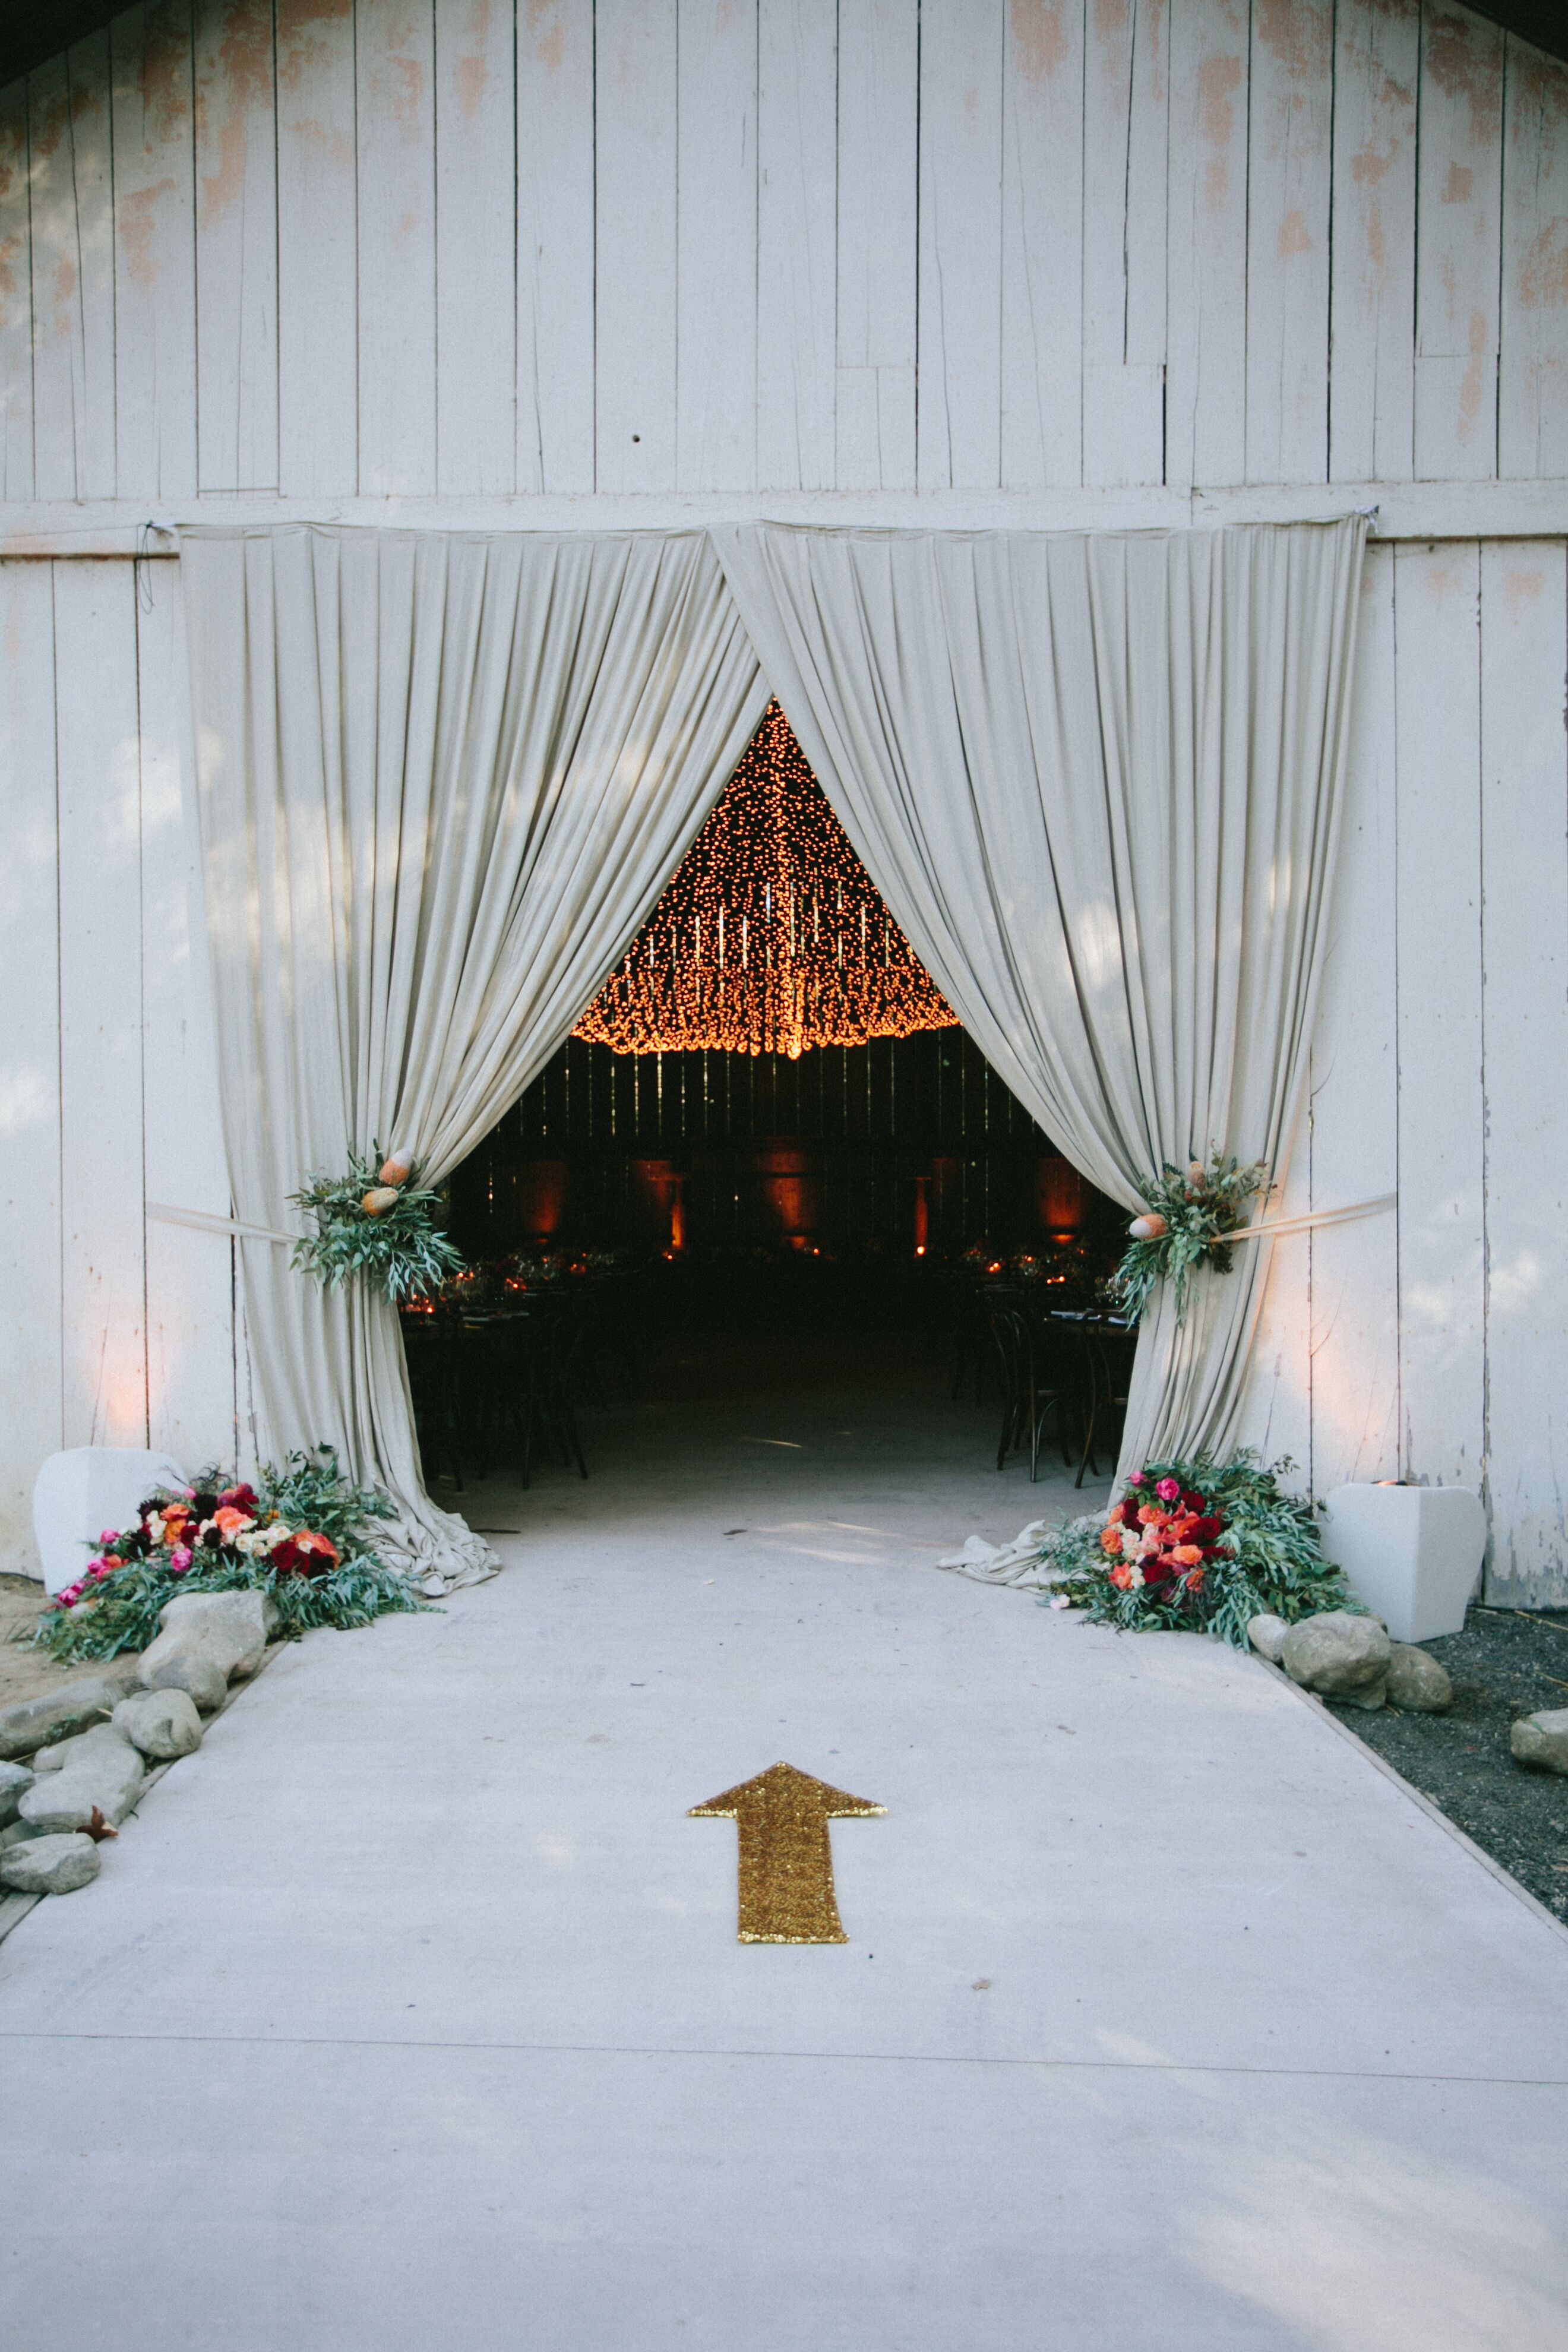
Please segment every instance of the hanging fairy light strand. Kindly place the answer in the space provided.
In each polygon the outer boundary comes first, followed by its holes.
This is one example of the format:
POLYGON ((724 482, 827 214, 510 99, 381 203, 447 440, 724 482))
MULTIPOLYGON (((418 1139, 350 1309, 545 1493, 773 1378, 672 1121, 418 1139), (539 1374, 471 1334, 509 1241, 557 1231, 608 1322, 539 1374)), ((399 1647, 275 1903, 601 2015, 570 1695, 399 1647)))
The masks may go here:
POLYGON ((709 1049, 799 1055, 815 1045, 848 1045, 958 1024, 886 908, 813 775, 780 707, 772 701, 744 756, 626 957, 579 1022, 573 1034, 625 1054, 709 1049))

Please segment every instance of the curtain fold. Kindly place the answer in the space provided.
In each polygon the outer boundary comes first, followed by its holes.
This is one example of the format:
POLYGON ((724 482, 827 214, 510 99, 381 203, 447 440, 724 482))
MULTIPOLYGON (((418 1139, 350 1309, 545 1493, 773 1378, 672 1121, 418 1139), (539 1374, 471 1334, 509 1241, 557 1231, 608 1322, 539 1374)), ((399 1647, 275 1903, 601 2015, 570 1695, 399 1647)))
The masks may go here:
MULTIPOLYGON (((1363 517, 1323 525, 1246 526, 1211 532, 1076 535, 808 530, 763 523, 715 528, 711 535, 764 672, 864 864, 963 1024, 1026 1108, 1093 1183, 1132 1209, 1138 1176, 1218 1150, 1268 1161, 1281 1181, 1303 1097, 1347 748, 1355 612, 1366 526, 1363 517)), ((1163 1288, 1141 1333, 1121 1464, 1234 1444, 1267 1270, 1262 1244, 1240 1252, 1232 1276, 1198 1277, 1183 1328, 1163 1288)))
MULTIPOLYGON (((349 1149, 411 1149, 437 1182, 480 1139, 549 1058, 623 954, 737 761, 767 700, 756 660, 705 535, 455 534, 287 527, 184 532, 182 560, 224 1129, 237 1217, 293 1230, 287 1197, 314 1171, 342 1170, 349 1149)), ((425 1494, 396 1313, 358 1284, 328 1295, 275 1244, 242 1239, 239 1252, 262 1455, 328 1439, 354 1475, 385 1486, 400 1510, 384 1549, 425 1577, 460 1583, 495 1566, 486 1544, 425 1494)))

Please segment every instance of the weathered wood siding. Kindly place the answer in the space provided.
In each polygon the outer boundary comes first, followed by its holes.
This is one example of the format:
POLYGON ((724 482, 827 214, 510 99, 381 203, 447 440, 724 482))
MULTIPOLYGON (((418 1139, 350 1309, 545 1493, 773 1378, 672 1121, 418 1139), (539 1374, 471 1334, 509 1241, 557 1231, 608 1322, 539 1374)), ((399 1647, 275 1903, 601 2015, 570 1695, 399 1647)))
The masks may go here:
POLYGON ((321 496, 1170 486, 1568 477, 1568 70, 1447 0, 148 0, 0 97, 0 491, 7 500, 186 500, 198 492, 321 496))
MULTIPOLYGON (((1441 513, 1442 542, 1375 547, 1369 563, 1355 800, 1292 1205, 1332 1206, 1398 1185, 1401 1213, 1278 1245, 1251 1433, 1324 1489, 1347 1475, 1482 1479, 1495 1510, 1495 1591, 1568 1598, 1559 1482, 1568 1023, 1568 551, 1560 537, 1568 493, 1568 70, 1445 0, 150 0, 0 96, 0 547, 130 549, 142 520, 275 509, 452 521, 462 500, 522 527, 541 497, 658 523, 689 498, 739 509, 981 519, 1148 520, 1208 511, 1331 511, 1368 483, 1391 514, 1441 513)), ((22 1561, 36 1464, 60 1442, 152 1440, 191 1460, 243 1444, 247 1399, 227 1244, 146 1216, 147 1200, 225 1211, 204 971, 192 934, 190 817, 173 567, 79 560, 0 562, 0 1561, 22 1561)))
POLYGON ((64 561, 0 562, 0 1568, 31 1562, 31 1486, 41 1459, 64 1444, 156 1445, 188 1465, 235 1454, 245 1350, 237 1343, 229 1243, 146 1216, 147 1199, 229 1214, 228 1188, 216 1113, 214 1045, 184 739, 187 724, 174 566, 64 561))

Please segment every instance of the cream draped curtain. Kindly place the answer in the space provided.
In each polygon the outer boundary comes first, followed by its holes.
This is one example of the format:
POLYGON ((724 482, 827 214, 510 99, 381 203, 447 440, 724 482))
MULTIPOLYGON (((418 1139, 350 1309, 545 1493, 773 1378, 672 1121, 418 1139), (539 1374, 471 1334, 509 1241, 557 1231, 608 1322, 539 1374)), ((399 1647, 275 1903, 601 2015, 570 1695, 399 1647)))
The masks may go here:
MULTIPOLYGON (((865 866, 965 1027, 1035 1118, 1096 1186, 1134 1209, 1136 1177, 1215 1150, 1268 1161, 1281 1179, 1303 1097, 1346 751, 1354 628, 1365 521, 1126 535, 811 530, 762 523, 715 530, 713 539, 763 667, 865 866)), ((1163 1294, 1141 1334, 1121 1463, 1232 1444, 1267 1272, 1262 1244, 1239 1252, 1234 1275, 1199 1276, 1183 1328, 1163 1294)))
MULTIPOLYGON (((706 538, 698 531, 658 535, 441 534, 288 527, 185 531, 181 547, 209 934, 216 998, 220 1104, 237 1220, 298 1231, 286 1200, 312 1171, 341 1171, 350 1149, 407 1147, 437 1181, 481 1139, 559 1045, 628 944, 734 765, 766 702, 756 660, 706 538)), ((359 1284, 327 1295, 274 1244, 242 1238, 239 1252, 262 1455, 326 1438, 355 1475, 384 1485, 400 1508, 389 1548, 423 1576, 461 1582, 493 1567, 487 1545, 425 1494, 396 1315, 359 1284)))

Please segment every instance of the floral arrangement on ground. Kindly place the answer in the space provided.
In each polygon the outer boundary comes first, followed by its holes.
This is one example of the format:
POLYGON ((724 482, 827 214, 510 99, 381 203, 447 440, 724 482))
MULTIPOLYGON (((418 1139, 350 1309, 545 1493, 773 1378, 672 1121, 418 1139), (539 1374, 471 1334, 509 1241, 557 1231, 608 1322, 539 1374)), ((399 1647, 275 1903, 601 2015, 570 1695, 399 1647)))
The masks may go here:
POLYGON ((1047 1533, 1041 1545, 1041 1598, 1053 1607, 1082 1609, 1092 1621, 1128 1630, 1203 1630, 1241 1649, 1247 1646, 1247 1624, 1262 1613, 1290 1622, 1330 1610, 1360 1611, 1341 1573, 1323 1555, 1310 1505, 1283 1492, 1279 1482, 1295 1466, 1288 1458, 1266 1469, 1249 1450, 1221 1465, 1208 1457, 1151 1464, 1131 1476, 1110 1513, 1079 1517, 1047 1533))
POLYGON ((267 1465, 254 1485, 207 1469, 189 1487, 159 1489, 142 1503, 132 1528, 104 1531, 81 1579, 61 1591, 26 1638, 67 1664, 145 1649, 158 1634, 160 1612, 180 1593, 257 1590, 268 1595, 279 1635, 288 1639, 321 1626, 354 1629, 389 1612, 416 1611, 426 1606, 407 1577, 383 1563, 370 1538, 374 1521, 395 1516, 386 1495, 353 1485, 340 1471, 335 1449, 326 1444, 289 1454, 282 1470, 267 1465))
POLYGON ((1172 1282, 1179 1323, 1184 1317, 1191 1276, 1205 1262, 1216 1273, 1229 1273, 1234 1261, 1230 1237, 1242 1228, 1247 1202, 1269 1188, 1270 1171, 1265 1162, 1243 1164, 1216 1153, 1209 1166, 1194 1160, 1184 1171, 1166 1161, 1158 1176, 1139 1181, 1137 1188, 1148 1209, 1130 1225, 1131 1240, 1110 1285, 1115 1299, 1132 1320, 1140 1319, 1156 1284, 1163 1278, 1172 1282))
POLYGON ((419 1165, 405 1152, 395 1152, 384 1160, 377 1143, 368 1160, 350 1151, 348 1175, 337 1179, 316 1174, 289 1202, 316 1219, 316 1233, 296 1244, 291 1261, 297 1269, 313 1273, 328 1289, 361 1276, 374 1284, 394 1304, 435 1290, 463 1267, 461 1254, 436 1221, 444 1205, 439 1192, 418 1183, 419 1165))

